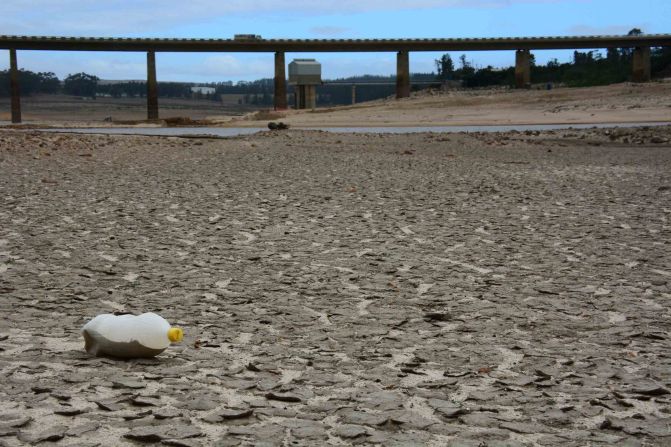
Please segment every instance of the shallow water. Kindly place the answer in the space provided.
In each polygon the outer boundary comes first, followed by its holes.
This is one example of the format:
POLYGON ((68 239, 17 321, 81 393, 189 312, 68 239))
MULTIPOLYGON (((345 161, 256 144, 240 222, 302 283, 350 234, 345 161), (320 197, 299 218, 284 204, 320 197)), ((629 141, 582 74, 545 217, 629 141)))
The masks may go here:
POLYGON ((133 135, 160 136, 205 136, 228 137, 252 134, 269 129, 265 128, 230 128, 208 127, 191 127, 169 128, 158 127, 154 128, 128 127, 116 127, 112 128, 67 128, 37 129, 46 132, 71 133, 96 134, 133 135))
MULTIPOLYGON (((648 123, 613 123, 591 124, 546 124, 524 125, 479 125, 457 126, 432 126, 398 127, 320 127, 295 128, 301 130, 319 130, 337 133, 416 133, 425 132, 444 133, 467 132, 496 132, 519 131, 539 131, 548 130, 602 128, 627 127, 660 126, 671 124, 667 122, 650 122, 648 123)), ((204 136, 227 137, 252 134, 262 131, 268 131, 266 127, 252 128, 193 127, 167 128, 116 127, 114 128, 80 128, 38 129, 42 131, 57 132, 95 134, 114 134, 160 136, 204 136)))

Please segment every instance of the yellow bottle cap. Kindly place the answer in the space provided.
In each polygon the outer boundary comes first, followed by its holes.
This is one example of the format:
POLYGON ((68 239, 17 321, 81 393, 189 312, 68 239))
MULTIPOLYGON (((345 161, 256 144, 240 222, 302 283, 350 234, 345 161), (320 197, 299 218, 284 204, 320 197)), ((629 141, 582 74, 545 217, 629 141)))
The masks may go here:
POLYGON ((168 332, 168 337, 171 342, 180 342, 183 338, 183 331, 181 328, 177 327, 171 327, 168 332))

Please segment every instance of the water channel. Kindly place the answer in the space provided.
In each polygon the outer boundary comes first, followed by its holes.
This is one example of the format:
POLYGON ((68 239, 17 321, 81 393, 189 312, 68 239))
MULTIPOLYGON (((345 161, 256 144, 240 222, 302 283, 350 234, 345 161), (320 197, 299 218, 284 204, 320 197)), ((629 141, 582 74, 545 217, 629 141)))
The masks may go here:
MULTIPOLYGON (((614 123, 592 124, 546 124, 524 125, 494 125, 440 126, 404 127, 321 127, 295 128, 299 130, 318 130, 337 133, 417 133, 426 132, 443 133, 466 132, 496 132, 519 131, 537 131, 571 129, 630 127, 659 126, 671 124, 667 122, 651 122, 649 123, 614 123)), ((158 127, 154 128, 130 127, 107 127, 105 128, 77 128, 39 129, 43 131, 56 132, 94 134, 107 134, 161 136, 177 136, 181 137, 194 136, 229 137, 253 134, 262 131, 268 131, 267 128, 183 127, 175 128, 158 127)))

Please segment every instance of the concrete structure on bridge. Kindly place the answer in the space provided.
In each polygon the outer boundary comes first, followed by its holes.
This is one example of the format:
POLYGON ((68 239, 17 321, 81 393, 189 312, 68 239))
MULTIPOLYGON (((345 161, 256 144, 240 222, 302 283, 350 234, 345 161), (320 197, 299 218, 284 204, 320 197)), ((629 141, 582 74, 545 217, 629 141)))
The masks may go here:
POLYGON ((181 39, 64 37, 0 36, 0 49, 10 50, 12 122, 21 123, 17 50, 80 51, 122 51, 147 53, 147 116, 150 121, 158 119, 158 103, 155 58, 155 52, 271 52, 275 54, 275 93, 274 104, 276 109, 287 108, 285 65, 285 52, 397 52, 397 71, 396 98, 407 98, 410 93, 409 53, 420 51, 470 51, 503 50, 516 51, 515 82, 518 88, 526 88, 531 84, 530 71, 531 50, 617 48, 634 48, 632 79, 635 83, 650 81, 650 47, 671 46, 671 34, 655 34, 634 36, 590 36, 441 39, 263 39, 259 36, 241 39, 181 39))
POLYGON ((314 59, 294 59, 289 65, 289 83, 294 85, 295 97, 295 109, 315 109, 317 96, 316 91, 316 86, 322 84, 321 73, 321 64, 314 59))

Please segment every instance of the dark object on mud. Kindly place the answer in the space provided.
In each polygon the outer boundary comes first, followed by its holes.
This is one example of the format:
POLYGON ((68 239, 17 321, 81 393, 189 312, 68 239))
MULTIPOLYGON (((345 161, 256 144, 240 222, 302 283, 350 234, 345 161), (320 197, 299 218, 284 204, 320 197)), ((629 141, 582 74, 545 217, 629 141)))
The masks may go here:
POLYGON ((430 312, 425 314, 424 315, 424 320, 429 322, 432 321, 449 321, 451 316, 447 313, 441 312, 430 312))
POLYGON ((164 118, 165 123, 168 127, 189 126, 196 124, 196 121, 192 120, 190 117, 186 117, 176 116, 178 117, 174 117, 164 118))
POLYGON ((631 391, 632 393, 649 396, 660 396, 664 395, 671 394, 669 390, 663 387, 652 384, 653 385, 642 386, 631 391))
POLYGON ((271 130, 285 130, 289 128, 289 125, 282 122, 269 122, 268 124, 268 128, 271 130))
POLYGON ((265 395, 266 399, 272 400, 295 403, 296 402, 301 402, 301 398, 297 396, 289 394, 277 394, 270 392, 265 395))

